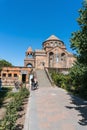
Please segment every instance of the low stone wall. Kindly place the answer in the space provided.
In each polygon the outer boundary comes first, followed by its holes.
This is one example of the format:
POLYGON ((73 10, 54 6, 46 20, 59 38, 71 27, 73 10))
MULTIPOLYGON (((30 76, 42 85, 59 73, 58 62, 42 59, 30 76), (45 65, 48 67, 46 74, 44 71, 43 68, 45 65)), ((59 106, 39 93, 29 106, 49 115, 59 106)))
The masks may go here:
POLYGON ((48 71, 52 71, 60 73, 67 74, 69 73, 69 68, 48 68, 47 67, 48 71))

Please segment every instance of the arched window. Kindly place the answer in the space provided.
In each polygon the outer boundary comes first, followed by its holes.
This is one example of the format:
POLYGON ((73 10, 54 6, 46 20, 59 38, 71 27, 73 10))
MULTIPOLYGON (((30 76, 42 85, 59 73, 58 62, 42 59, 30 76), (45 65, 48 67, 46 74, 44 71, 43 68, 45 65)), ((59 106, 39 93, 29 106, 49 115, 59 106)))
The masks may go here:
POLYGON ((55 53, 51 52, 49 54, 49 67, 53 67, 54 58, 54 54, 55 53))
POLYGON ((57 53, 56 55, 56 62, 58 63, 59 60, 58 55, 57 53))
POLYGON ((66 60, 66 56, 65 53, 61 53, 61 61, 65 61, 66 60))
POLYGON ((29 64, 28 62, 27 67, 32 68, 33 66, 30 62, 29 64))
POLYGON ((33 58, 33 54, 29 54, 28 56, 29 58, 33 58))

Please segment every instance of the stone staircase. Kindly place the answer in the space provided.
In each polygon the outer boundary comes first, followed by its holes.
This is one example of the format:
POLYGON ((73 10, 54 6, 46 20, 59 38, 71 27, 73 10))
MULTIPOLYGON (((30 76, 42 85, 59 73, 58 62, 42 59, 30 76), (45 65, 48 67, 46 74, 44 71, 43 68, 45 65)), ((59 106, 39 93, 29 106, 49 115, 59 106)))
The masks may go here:
POLYGON ((51 87, 51 84, 44 70, 36 70, 37 78, 39 87, 51 87))

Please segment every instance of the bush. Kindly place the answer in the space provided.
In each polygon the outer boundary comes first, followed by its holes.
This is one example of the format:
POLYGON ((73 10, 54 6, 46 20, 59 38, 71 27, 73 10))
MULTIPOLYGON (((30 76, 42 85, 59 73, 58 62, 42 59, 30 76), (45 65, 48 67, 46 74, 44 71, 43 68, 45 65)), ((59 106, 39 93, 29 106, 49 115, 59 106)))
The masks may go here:
POLYGON ((2 91, 0 91, 0 107, 2 105, 5 98, 8 98, 8 96, 11 92, 12 88, 2 87, 2 91))
POLYGON ((4 130, 14 130, 16 126, 15 124, 17 119, 17 113, 15 105, 15 103, 16 102, 12 101, 8 104, 7 108, 6 115, 2 121, 1 125, 1 129, 4 130))
POLYGON ((72 89, 71 85, 72 87, 72 79, 70 75, 71 74, 65 75, 61 73, 59 73, 51 72, 51 76, 54 82, 57 86, 65 89, 69 91, 73 90, 72 89))
POLYGON ((29 92, 26 88, 21 88, 23 89, 19 89, 21 90, 17 93, 13 93, 12 97, 13 97, 12 101, 8 104, 7 108, 6 115, 2 121, 1 120, 0 129, 3 130, 15 130, 16 126, 16 121, 18 117, 17 111, 23 110, 22 109, 22 105, 23 101, 27 96, 28 98, 29 92))
POLYGON ((72 93, 81 97, 85 99, 87 99, 87 67, 79 66, 78 65, 78 64, 74 65, 70 70, 70 71, 68 75, 60 74, 62 73, 58 73, 51 71, 53 72, 50 72, 52 78, 55 84, 59 87, 66 89, 68 91, 72 92, 72 93))

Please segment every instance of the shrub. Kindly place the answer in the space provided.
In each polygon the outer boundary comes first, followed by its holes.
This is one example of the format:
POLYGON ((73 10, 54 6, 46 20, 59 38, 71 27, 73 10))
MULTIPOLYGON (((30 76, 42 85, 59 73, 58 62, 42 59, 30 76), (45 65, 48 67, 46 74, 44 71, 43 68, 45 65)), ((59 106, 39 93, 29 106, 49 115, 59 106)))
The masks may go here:
POLYGON ((6 115, 2 121, 1 128, 3 130, 14 130, 16 126, 15 124, 17 119, 17 113, 15 105, 15 103, 16 102, 12 101, 8 104, 7 108, 6 115))
POLYGON ((29 92, 26 88, 21 88, 23 89, 19 89, 21 90, 17 93, 15 93, 11 96, 13 97, 12 101, 8 104, 7 108, 6 115, 2 121, 1 120, 0 126, 0 130, 15 130, 16 126, 16 121, 18 117, 17 111, 23 110, 22 109, 22 105, 23 101, 27 96, 28 98, 29 92))

